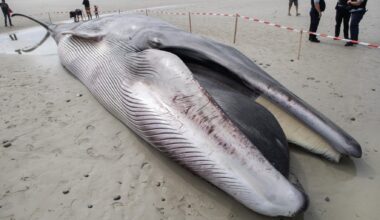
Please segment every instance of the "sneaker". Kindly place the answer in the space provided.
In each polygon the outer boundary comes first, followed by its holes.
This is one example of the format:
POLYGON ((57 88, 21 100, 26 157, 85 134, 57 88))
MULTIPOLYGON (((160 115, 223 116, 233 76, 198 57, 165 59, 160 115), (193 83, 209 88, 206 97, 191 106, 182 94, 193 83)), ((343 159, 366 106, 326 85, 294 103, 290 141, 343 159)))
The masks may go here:
POLYGON ((309 41, 315 43, 321 43, 319 42, 321 41, 316 38, 310 38, 309 41))
POLYGON ((291 13, 288 13, 288 16, 291 16, 291 13))
POLYGON ((300 16, 302 14, 298 13, 297 12, 296 16, 300 16))
POLYGON ((355 44, 351 42, 347 42, 345 45, 346 47, 350 46, 354 46, 355 44))

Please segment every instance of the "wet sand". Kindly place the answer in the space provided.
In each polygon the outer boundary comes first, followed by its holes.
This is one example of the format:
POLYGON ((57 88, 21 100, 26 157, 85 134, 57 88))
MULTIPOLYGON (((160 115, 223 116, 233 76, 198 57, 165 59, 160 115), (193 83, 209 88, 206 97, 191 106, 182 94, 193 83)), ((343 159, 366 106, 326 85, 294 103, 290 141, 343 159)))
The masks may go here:
MULTIPOLYGON (((16 55, 13 50, 30 45, 40 38, 34 34, 35 29, 21 30, 1 27, 0 31, 16 33, 19 41, 11 41, 7 33, 0 36, 0 219, 240 219, 277 219, 261 216, 246 208, 221 191, 176 164, 148 145, 106 111, 92 96, 85 87, 61 66, 52 41, 30 55, 16 55)), ((345 48, 342 42, 322 39, 322 44, 311 44, 303 37, 301 59, 297 60, 298 40, 300 35, 260 24, 240 21, 236 47, 296 94, 314 106, 358 140, 363 149, 363 157, 359 159, 344 158, 338 165, 291 146, 291 170, 299 179, 310 198, 310 205, 307 211, 293 219, 364 219, 374 220, 379 218, 378 199, 380 195, 380 150, 378 134, 380 129, 380 51, 363 47, 345 48)), ((301 17, 287 17, 287 4, 280 1, 240 0, 236 2, 202 1, 142 1, 125 5, 120 0, 106 4, 99 0, 101 8, 122 7, 126 10, 148 7, 171 6, 173 11, 189 11, 238 12, 243 15, 254 16, 294 27, 307 27, 309 20, 307 13, 308 3, 300 6, 301 17)), ((193 16, 193 32, 231 45, 233 34, 233 18, 193 16)), ((369 4, 370 10, 362 21, 360 38, 364 41, 379 43, 380 32, 378 11, 380 3, 372 0, 369 4)), ((323 16, 320 31, 332 34, 334 22, 334 11, 331 6, 323 16)), ((150 14, 175 24, 184 29, 188 28, 186 17, 150 14)), ((69 1, 62 6, 52 4, 51 11, 64 7, 69 9, 76 6, 69 1)), ((15 18, 14 23, 24 27, 32 24, 15 18)), ((14 2, 14 8, 25 9, 16 4, 19 0, 14 2)), ((52 20, 63 20, 68 18, 61 16, 52 20)), ((34 12, 39 12, 37 8, 31 6, 34 12)))

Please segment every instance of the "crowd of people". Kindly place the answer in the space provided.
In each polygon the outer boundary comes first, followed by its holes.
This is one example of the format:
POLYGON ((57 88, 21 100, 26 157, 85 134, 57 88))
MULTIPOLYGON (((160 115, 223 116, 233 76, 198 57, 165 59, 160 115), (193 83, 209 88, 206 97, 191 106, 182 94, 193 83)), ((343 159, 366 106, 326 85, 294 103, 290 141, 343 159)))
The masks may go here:
MULTIPOLYGON (((339 37, 342 22, 343 20, 343 28, 344 38, 353 40, 355 42, 347 42, 344 46, 353 46, 357 44, 359 33, 359 24, 367 10, 366 8, 367 0, 338 0, 338 1, 335 7, 336 11, 335 37, 339 37)), ((314 33, 317 31, 322 14, 326 7, 325 0, 311 0, 311 4, 310 17, 311 19, 309 31, 311 32, 309 36, 309 41, 316 43, 319 43, 320 41, 314 33)), ((289 2, 293 2, 293 0, 289 0, 289 2)), ((290 5, 289 7, 289 14, 290 12, 290 5)))
MULTIPOLYGON (((74 11, 70 11, 69 14, 70 14, 70 18, 74 18, 74 22, 79 22, 80 18, 81 18, 83 22, 83 14, 81 9, 75 9, 74 11)), ((90 4, 89 0, 83 0, 82 4, 84 5, 85 11, 87 16, 87 20, 92 20, 92 16, 90 4)), ((96 18, 99 18, 99 9, 97 5, 94 5, 94 13, 96 18)))
MULTIPOLYGON (((11 15, 12 11, 8 4, 4 1, 6 0, 1 0, 0 6, 4 16, 5 26, 6 27, 8 27, 8 23, 9 21, 9 26, 13 26, 11 18, 11 15)), ((69 12, 70 18, 74 18, 75 23, 76 22, 79 22, 79 20, 81 17, 83 21, 82 10, 78 9, 73 10, 75 11, 71 11, 69 12)), ((89 0, 83 0, 82 5, 83 3, 86 12, 87 18, 88 20, 92 20, 92 16, 90 4, 89 0)), ((94 13, 96 18, 99 18, 99 9, 97 5, 94 5, 94 13)))

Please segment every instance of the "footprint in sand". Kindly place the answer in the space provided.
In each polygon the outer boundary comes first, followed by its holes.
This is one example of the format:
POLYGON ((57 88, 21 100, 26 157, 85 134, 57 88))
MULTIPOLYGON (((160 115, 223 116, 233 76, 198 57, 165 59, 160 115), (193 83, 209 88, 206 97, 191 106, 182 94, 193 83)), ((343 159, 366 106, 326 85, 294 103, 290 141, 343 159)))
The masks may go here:
POLYGON ((91 125, 87 125, 86 128, 86 130, 91 131, 93 131, 95 128, 95 126, 91 125))
POLYGON ((52 102, 47 102, 46 105, 46 107, 53 107, 54 105, 54 103, 52 102))
POLYGON ((10 141, 6 140, 4 141, 3 142, 3 146, 4 148, 8 148, 13 145, 12 144, 10 141))
POLYGON ((85 144, 91 141, 90 140, 89 138, 82 138, 78 140, 77 143, 79 145, 85 144))

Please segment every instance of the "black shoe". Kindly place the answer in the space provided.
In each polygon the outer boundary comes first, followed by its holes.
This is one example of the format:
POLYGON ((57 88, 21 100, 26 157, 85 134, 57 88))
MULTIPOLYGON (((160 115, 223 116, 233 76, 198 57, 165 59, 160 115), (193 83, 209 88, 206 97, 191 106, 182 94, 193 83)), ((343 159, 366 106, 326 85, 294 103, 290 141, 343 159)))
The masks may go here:
POLYGON ((355 44, 351 42, 347 42, 345 45, 346 47, 350 46, 354 46, 355 44))
POLYGON ((319 42, 321 41, 316 38, 310 38, 309 41, 312 42, 317 43, 321 43, 319 42))

